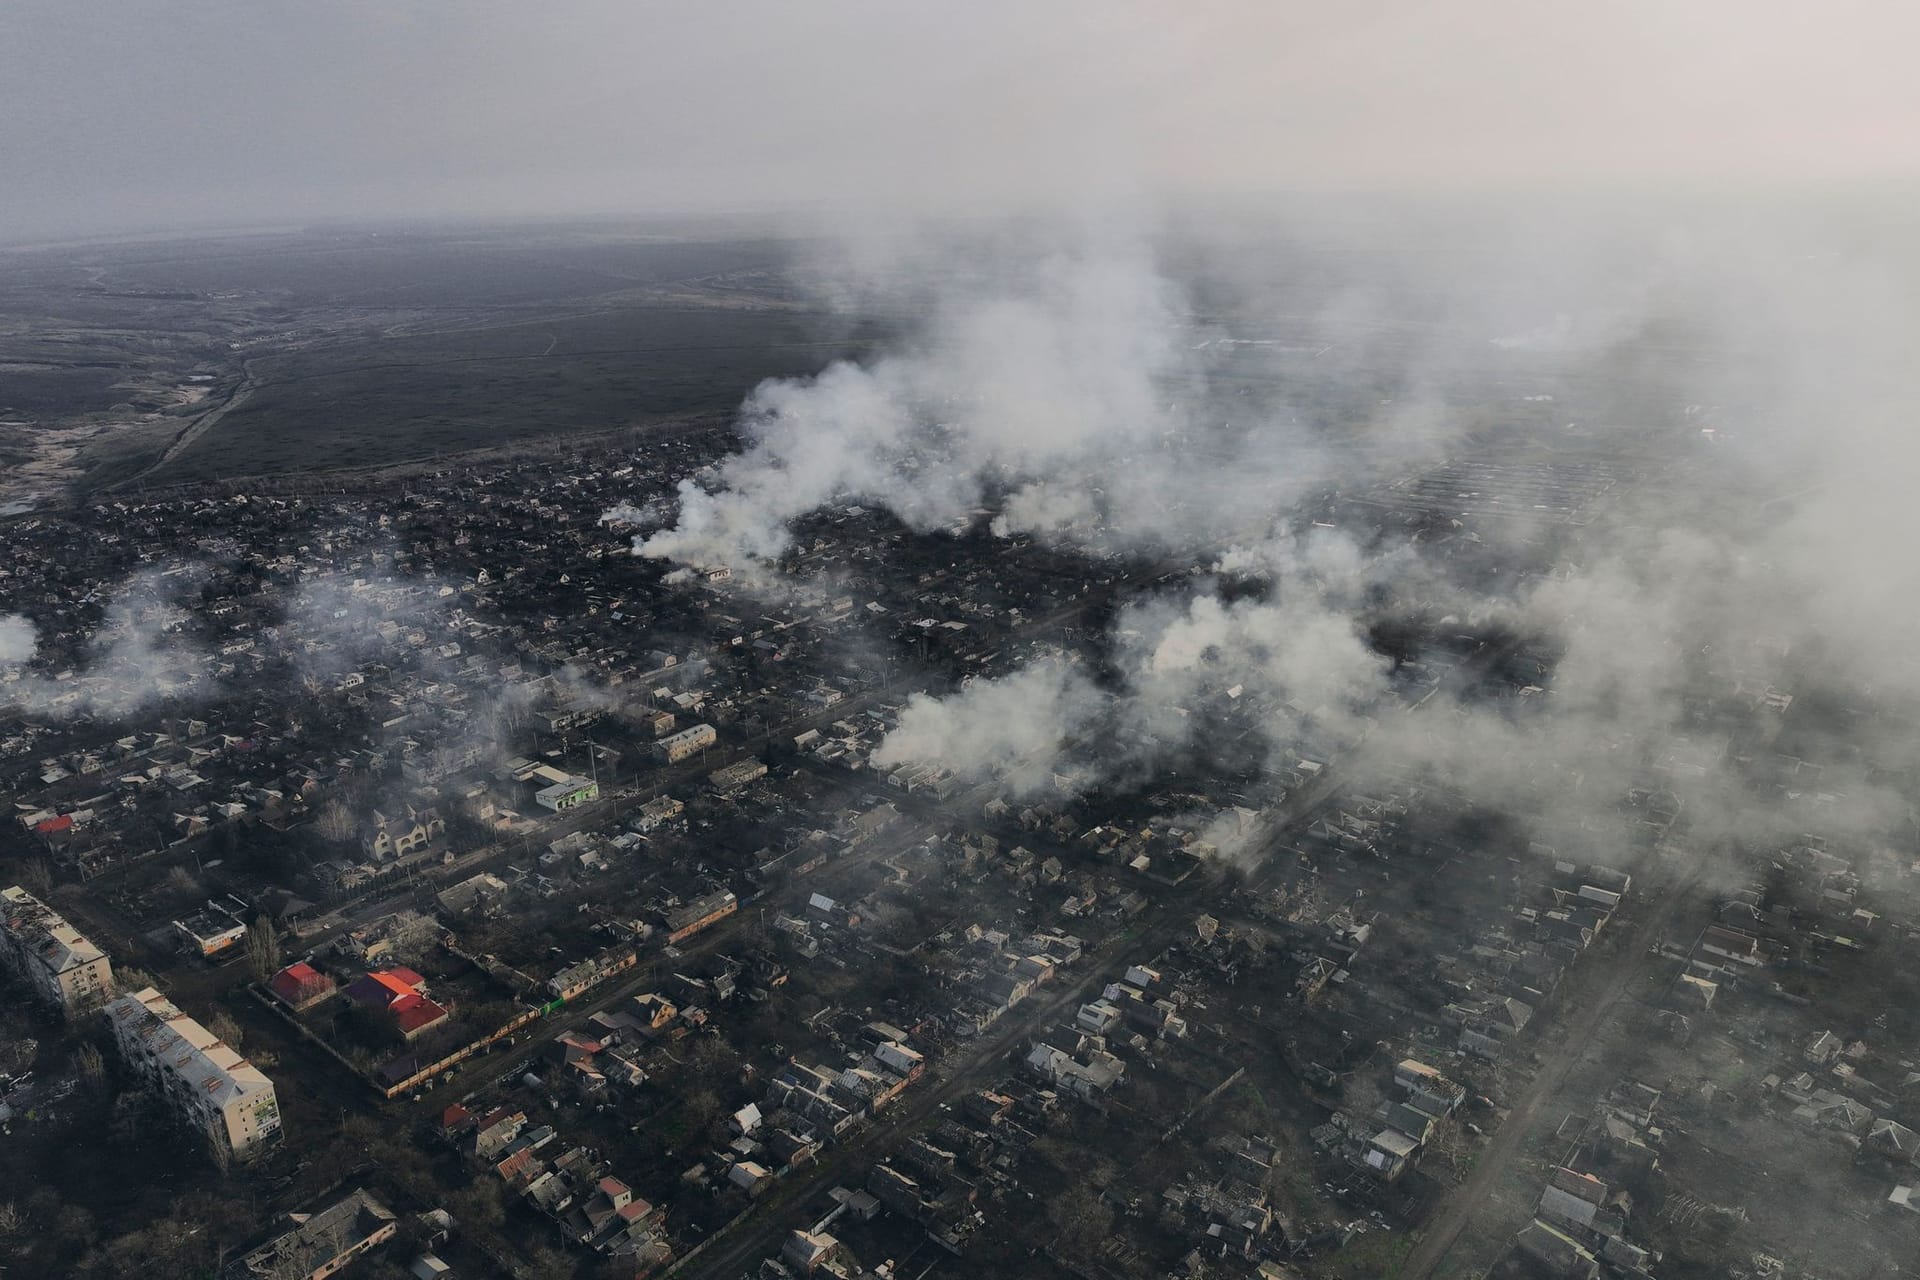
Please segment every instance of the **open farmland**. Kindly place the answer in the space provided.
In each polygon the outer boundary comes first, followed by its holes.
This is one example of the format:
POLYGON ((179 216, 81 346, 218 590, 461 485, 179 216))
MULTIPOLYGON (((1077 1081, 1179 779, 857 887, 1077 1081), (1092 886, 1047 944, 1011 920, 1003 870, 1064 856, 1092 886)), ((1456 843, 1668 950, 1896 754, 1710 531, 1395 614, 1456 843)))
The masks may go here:
POLYGON ((609 429, 692 413, 730 409, 762 378, 808 374, 860 348, 852 338, 834 339, 814 318, 773 311, 634 308, 611 313, 343 345, 249 362, 254 388, 212 427, 147 478, 166 483, 327 467, 359 467, 476 448, 563 431, 609 429))
POLYGON ((644 227, 278 231, 12 251, 0 259, 0 451, 16 465, 1 500, 43 507, 59 494, 383 465, 532 440, 555 432, 600 431, 731 410, 762 378, 808 374, 869 347, 876 330, 826 313, 793 279, 797 245, 734 228, 644 227))

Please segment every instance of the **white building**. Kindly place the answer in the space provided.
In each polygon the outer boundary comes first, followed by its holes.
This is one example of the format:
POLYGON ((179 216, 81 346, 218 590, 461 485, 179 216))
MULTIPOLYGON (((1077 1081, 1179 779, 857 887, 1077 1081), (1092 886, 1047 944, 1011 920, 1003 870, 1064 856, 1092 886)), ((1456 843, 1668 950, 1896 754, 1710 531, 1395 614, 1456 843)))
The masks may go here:
POLYGON ((718 740, 717 730, 713 726, 702 723, 660 739, 655 745, 667 763, 672 764, 681 762, 715 745, 718 740))
POLYGON ((249 1159, 280 1138, 281 1120, 273 1083, 235 1050, 185 1014, 152 987, 114 1000, 106 1007, 109 1024, 125 1061, 141 1074, 172 1111, 205 1136, 219 1162, 249 1159))
POLYGON ((231 915, 209 908, 197 912, 186 919, 172 921, 176 935, 191 952, 207 959, 222 954, 238 946, 246 935, 246 925, 231 915))
POLYGON ((10 967, 24 974, 43 998, 70 1014, 91 1008, 112 995, 112 976, 109 958, 61 917, 20 886, 0 890, 0 950, 10 967))
POLYGON ((541 807, 557 812, 596 800, 599 796, 599 787, 595 780, 566 777, 542 788, 536 793, 535 800, 541 807))

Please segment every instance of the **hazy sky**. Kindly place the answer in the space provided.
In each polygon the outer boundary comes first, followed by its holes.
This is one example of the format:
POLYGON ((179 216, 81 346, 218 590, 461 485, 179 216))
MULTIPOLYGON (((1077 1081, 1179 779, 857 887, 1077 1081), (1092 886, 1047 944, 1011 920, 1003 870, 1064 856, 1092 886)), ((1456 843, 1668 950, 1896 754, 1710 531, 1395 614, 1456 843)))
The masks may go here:
POLYGON ((1169 0, 968 0, 513 1, 321 0, 296 5, 248 0, 9 0, 0 30, 0 240, 93 231, 347 215, 568 213, 799 202, 946 207, 1191 191, 1659 180, 1802 179, 1910 174, 1920 168, 1920 78, 1911 71, 1920 7, 1883 0, 1446 0, 1169 0))

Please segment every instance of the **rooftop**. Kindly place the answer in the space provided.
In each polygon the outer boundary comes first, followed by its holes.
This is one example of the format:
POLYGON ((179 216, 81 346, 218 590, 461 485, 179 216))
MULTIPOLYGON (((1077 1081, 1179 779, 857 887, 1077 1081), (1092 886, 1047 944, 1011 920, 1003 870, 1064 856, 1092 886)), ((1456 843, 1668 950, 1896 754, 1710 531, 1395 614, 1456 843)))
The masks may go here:
POLYGON ((21 939, 49 970, 57 974, 101 960, 105 954, 57 914, 21 887, 13 886, 0 891, 0 912, 8 931, 21 939))
POLYGON ((292 1229, 245 1256, 230 1274, 240 1276, 310 1275, 357 1246, 395 1225, 395 1215, 365 1190, 356 1190, 327 1208, 298 1221, 292 1229))
POLYGON ((245 1058, 183 1012, 152 987, 113 1000, 105 1010, 112 1021, 143 1038, 154 1058, 167 1064, 171 1073, 204 1090, 217 1105, 273 1090, 272 1082, 245 1058))

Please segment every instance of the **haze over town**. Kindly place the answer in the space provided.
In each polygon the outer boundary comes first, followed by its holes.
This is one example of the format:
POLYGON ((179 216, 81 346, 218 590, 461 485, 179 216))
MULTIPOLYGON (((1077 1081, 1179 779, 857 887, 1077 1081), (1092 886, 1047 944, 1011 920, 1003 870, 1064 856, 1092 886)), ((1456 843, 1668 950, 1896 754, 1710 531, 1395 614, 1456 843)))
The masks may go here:
POLYGON ((174 0, 133 10, 28 0, 0 59, 0 653, 0 1270, 29 1277, 1137 1277, 1873 1277, 1903 1273, 1920 1225, 1920 751, 1914 350, 1920 350, 1920 87, 1905 65, 1920 19, 1879 5, 1251 4, 884 5, 256 6, 174 0))

